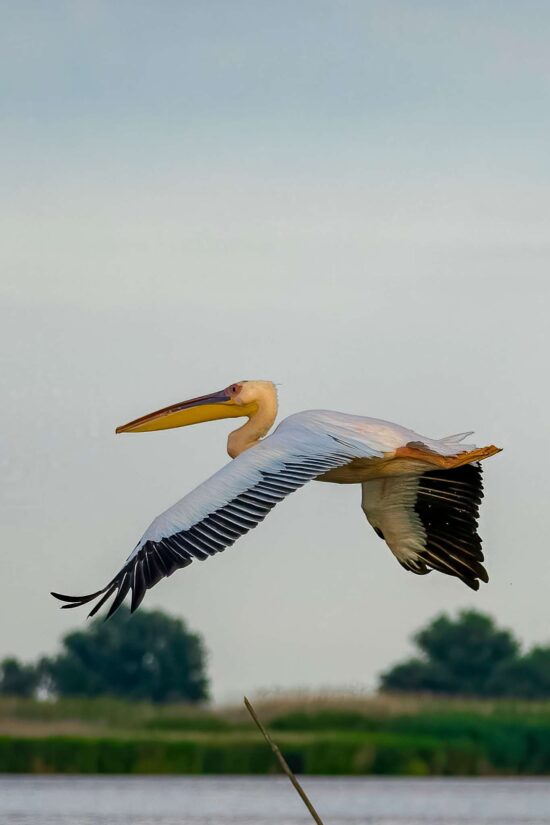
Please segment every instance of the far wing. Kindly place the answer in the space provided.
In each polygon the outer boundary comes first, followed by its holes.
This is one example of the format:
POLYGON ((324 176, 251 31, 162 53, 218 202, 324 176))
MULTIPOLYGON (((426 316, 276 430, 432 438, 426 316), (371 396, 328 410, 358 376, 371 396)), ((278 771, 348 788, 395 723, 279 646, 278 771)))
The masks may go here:
POLYGON ((285 497, 329 469, 344 465, 357 456, 380 456, 380 452, 366 443, 331 432, 329 428, 319 429, 319 422, 304 414, 290 417, 272 435, 242 454, 154 520, 122 568, 106 586, 97 592, 83 596, 69 596, 53 593, 55 597, 65 602, 64 608, 78 607, 99 598, 89 615, 93 616, 110 597, 114 596, 107 618, 113 614, 131 591, 131 611, 136 610, 147 591, 161 579, 190 564, 195 559, 204 560, 222 551, 262 521, 272 508, 285 497))
POLYGON ((417 574, 426 574, 433 569, 457 577, 474 590, 479 589, 479 580, 488 582, 488 575, 482 564, 481 540, 477 532, 479 507, 483 495, 482 470, 480 464, 469 464, 451 470, 428 471, 424 474, 389 477, 362 483, 362 507, 369 522, 379 536, 384 539, 392 552, 404 568, 417 574))

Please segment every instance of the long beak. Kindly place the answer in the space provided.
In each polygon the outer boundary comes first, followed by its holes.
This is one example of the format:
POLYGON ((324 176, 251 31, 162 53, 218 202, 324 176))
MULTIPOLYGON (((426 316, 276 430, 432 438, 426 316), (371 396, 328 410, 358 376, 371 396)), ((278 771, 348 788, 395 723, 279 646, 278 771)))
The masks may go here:
POLYGON ((224 389, 223 390, 212 394, 199 397, 183 402, 169 406, 139 418, 117 428, 115 433, 136 432, 147 432, 179 427, 219 419, 253 415, 257 408, 255 403, 244 405, 237 404, 224 389))

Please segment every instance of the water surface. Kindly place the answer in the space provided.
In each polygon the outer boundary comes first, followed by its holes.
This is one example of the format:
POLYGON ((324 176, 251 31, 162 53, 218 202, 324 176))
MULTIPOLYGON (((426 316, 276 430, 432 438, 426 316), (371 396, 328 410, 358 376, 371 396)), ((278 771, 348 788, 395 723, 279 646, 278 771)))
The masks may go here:
MULTIPOLYGON (((0 776, 0 824, 5 825, 276 825, 303 825, 313 821, 287 779, 282 777, 60 777, 0 776)), ((550 825, 550 781, 538 780, 329 778, 304 777, 303 784, 326 825, 514 825, 550 825)))

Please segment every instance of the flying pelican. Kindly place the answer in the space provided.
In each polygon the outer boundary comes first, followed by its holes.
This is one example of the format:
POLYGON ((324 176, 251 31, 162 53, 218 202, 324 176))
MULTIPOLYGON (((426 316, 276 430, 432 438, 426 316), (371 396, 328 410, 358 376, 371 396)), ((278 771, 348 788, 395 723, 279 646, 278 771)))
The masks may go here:
POLYGON ((88 615, 92 616, 114 594, 106 619, 113 615, 131 590, 131 612, 136 610, 147 591, 161 579, 190 564, 195 559, 204 560, 224 550, 259 523, 278 502, 311 480, 362 485, 362 508, 369 523, 406 570, 422 575, 434 570, 457 577, 476 591, 480 580, 488 582, 477 528, 478 506, 483 496, 480 461, 500 451, 495 445, 479 448, 461 443, 471 432, 431 440, 397 424, 376 419, 324 410, 303 411, 285 418, 271 435, 267 435, 277 416, 277 390, 270 381, 239 381, 218 392, 169 406, 118 427, 116 433, 138 433, 174 428, 223 418, 246 417, 247 422, 228 436, 227 451, 233 460, 154 520, 117 574, 100 591, 84 596, 53 595, 71 609, 99 599, 88 615))

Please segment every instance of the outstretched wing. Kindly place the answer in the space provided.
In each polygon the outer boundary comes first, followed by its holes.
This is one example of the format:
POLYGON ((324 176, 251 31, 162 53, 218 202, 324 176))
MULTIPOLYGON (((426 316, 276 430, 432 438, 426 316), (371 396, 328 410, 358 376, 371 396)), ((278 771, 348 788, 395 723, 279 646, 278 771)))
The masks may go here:
POLYGON ((362 484, 362 507, 369 522, 379 536, 385 540, 390 549, 404 568, 417 574, 426 574, 433 569, 457 577, 474 590, 479 589, 479 580, 488 582, 488 575, 482 563, 484 558, 481 548, 481 540, 477 532, 479 508, 483 495, 482 472, 480 464, 475 463, 449 470, 429 471, 422 475, 397 476, 369 481, 362 484))
POLYGON ((131 611, 136 610, 147 591, 161 579, 190 564, 195 559, 204 560, 222 551, 262 521, 278 502, 314 478, 359 456, 368 457, 381 456, 381 452, 367 440, 330 426, 320 427, 319 416, 300 414, 286 419, 272 435, 242 454, 154 520, 122 568, 106 586, 94 593, 83 596, 68 596, 57 593, 51 594, 65 603, 64 608, 79 607, 98 598, 89 615, 93 616, 110 597, 114 596, 107 618, 114 614, 131 590, 131 611))

